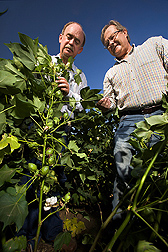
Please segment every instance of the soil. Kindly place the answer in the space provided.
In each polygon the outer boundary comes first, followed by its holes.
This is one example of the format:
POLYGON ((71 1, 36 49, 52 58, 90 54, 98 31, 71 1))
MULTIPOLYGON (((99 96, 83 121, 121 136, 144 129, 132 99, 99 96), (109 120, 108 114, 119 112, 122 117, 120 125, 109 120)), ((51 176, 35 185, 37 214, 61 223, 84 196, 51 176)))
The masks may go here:
MULTIPOLYGON (((82 238, 84 234, 88 234, 95 238, 100 228, 101 224, 101 220, 99 208, 98 207, 94 209, 89 208, 87 209, 74 209, 74 212, 78 213, 76 214, 75 214, 71 212, 67 212, 64 210, 60 212, 60 218, 63 220, 65 220, 65 218, 72 219, 70 218, 76 217, 79 221, 83 221, 85 225, 86 229, 82 233, 82 234, 77 237, 75 237, 76 243, 77 241, 77 246, 76 250, 66 252, 88 252, 91 245, 83 245, 82 242, 82 238), (84 212, 88 215, 90 220, 88 220, 85 218, 83 216, 80 212, 84 212)), ((53 245, 45 243, 42 239, 39 241, 38 252, 55 252, 53 245)))

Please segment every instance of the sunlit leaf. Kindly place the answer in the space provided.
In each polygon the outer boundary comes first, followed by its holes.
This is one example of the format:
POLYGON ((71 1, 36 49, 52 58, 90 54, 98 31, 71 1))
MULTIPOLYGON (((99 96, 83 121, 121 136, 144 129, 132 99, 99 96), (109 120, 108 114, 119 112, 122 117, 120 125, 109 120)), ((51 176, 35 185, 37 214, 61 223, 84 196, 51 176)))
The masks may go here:
POLYGON ((35 67, 36 61, 32 51, 27 48, 24 46, 18 43, 9 43, 11 44, 6 44, 10 50, 18 56, 20 60, 28 69, 32 71, 35 67))
POLYGON ((6 123, 6 115, 4 111, 3 113, 4 108, 4 104, 3 106, 0 102, 0 134, 2 134, 2 132, 6 123))
POLYGON ((18 75, 19 76, 23 79, 25 79, 25 76, 12 65, 10 61, 8 61, 8 62, 5 66, 6 69, 14 75, 18 75))
POLYGON ((153 245, 153 244, 144 240, 143 241, 139 241, 138 243, 137 250, 135 251, 140 252, 162 252, 154 246, 153 245))
POLYGON ((36 56, 37 51, 37 47, 38 39, 35 44, 34 41, 28 36, 19 32, 19 34, 18 32, 21 43, 25 45, 27 47, 31 49, 36 56))
POLYGON ((145 119, 149 125, 153 126, 154 125, 159 125, 157 124, 162 125, 164 125, 168 123, 168 118, 166 114, 164 115, 158 115, 152 116, 148 118, 145 118, 145 119))
POLYGON ((10 135, 9 137, 7 134, 5 134, 2 136, 2 140, 0 142, 0 150, 1 150, 7 147, 9 143, 10 147, 12 153, 14 150, 19 148, 20 146, 19 142, 18 144, 18 139, 14 136, 10 135))
POLYGON ((70 141, 68 145, 68 147, 71 151, 76 152, 78 152, 80 148, 78 147, 75 141, 70 141))

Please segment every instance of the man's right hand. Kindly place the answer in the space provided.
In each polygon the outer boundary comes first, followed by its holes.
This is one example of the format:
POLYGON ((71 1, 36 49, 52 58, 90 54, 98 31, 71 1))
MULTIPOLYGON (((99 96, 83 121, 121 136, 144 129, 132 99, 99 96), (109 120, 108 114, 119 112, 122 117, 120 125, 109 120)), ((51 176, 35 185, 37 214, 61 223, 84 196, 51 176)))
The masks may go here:
POLYGON ((101 99, 101 101, 100 99, 96 105, 100 110, 102 110, 103 113, 108 111, 109 110, 111 106, 111 102, 109 98, 110 97, 105 97, 101 99))

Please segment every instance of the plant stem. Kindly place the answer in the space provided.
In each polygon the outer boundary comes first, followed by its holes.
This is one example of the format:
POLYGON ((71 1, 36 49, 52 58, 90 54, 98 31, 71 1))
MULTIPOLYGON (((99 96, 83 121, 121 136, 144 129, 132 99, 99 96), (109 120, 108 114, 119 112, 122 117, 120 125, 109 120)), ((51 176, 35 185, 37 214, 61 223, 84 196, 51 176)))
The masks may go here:
POLYGON ((164 240, 162 236, 158 234, 154 228, 150 225, 149 224, 149 223, 142 218, 137 212, 132 209, 133 213, 138 216, 142 221, 143 219, 143 221, 156 235, 162 240, 164 244, 168 247, 168 243, 164 240))
POLYGON ((42 199, 43 193, 44 181, 46 180, 43 180, 41 185, 40 192, 39 208, 38 223, 37 234, 36 232, 35 243, 34 252, 37 252, 38 241, 39 239, 40 231, 42 223, 41 219, 42 209, 42 199))
MULTIPOLYGON (((41 218, 42 216, 41 217, 42 213, 42 202, 43 194, 43 190, 45 179, 43 179, 41 184, 40 193, 39 205, 38 220, 38 226, 36 235, 35 240, 35 245, 34 252, 38 251, 37 250, 38 243, 40 232, 40 231, 42 224, 41 218)), ((44 140, 43 152, 42 167, 45 163, 45 156, 46 146, 47 140, 47 136, 45 133, 44 140)))
POLYGON ((118 230, 116 232, 110 242, 107 248, 107 251, 111 251, 112 248, 114 244, 125 228, 130 220, 131 216, 131 214, 133 213, 129 212, 126 217, 125 219, 118 230))
MULTIPOLYGON (((132 189, 131 187, 131 190, 125 195, 112 212, 102 225, 92 245, 89 251, 89 252, 93 252, 95 249, 97 243, 103 231, 107 226, 109 224, 113 217, 116 213, 118 209, 122 204, 128 196, 134 192, 138 186, 138 182, 132 189)), ((117 240, 115 238, 115 241, 114 242, 117 240)), ((118 236, 114 237, 116 238, 118 236)))
POLYGON ((8 110, 13 108, 17 106, 15 105, 14 105, 10 107, 5 109, 2 111, 0 111, 0 115, 1 114, 7 111, 8 110))
POLYGON ((154 163, 162 149, 166 143, 167 141, 167 137, 162 143, 159 148, 157 152, 155 154, 149 165, 144 174, 140 182, 140 184, 136 194, 135 197, 132 208, 134 210, 136 209, 138 198, 140 193, 145 181, 148 174, 153 166, 154 163))

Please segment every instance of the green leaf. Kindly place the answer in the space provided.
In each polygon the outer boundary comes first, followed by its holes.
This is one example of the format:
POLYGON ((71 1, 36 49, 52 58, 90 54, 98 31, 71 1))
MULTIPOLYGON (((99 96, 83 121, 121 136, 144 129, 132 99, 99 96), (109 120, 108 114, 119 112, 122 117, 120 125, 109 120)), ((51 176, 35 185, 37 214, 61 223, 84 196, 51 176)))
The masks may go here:
POLYGON ((12 116, 18 119, 24 119, 26 117, 30 116, 31 113, 34 113, 34 106, 33 102, 20 94, 16 94, 18 95, 15 95, 14 99, 14 103, 16 106, 13 110, 11 114, 12 114, 12 116))
POLYGON ((7 71, 1 70, 0 71, 0 88, 2 93, 4 88, 5 90, 8 86, 12 86, 16 81, 17 80, 15 76, 11 73, 7 71))
POLYGON ((24 222, 25 219, 28 213, 28 209, 27 202, 25 199, 25 196, 20 194, 14 195, 12 195, 8 193, 4 193, 0 198, 0 203, 1 201, 0 208, 0 222, 1 220, 4 224, 3 229, 8 225, 12 224, 13 222, 16 224, 18 231, 23 226, 24 222))
POLYGON ((0 170, 0 186, 1 186, 6 182, 10 182, 10 179, 15 175, 16 171, 16 169, 12 169, 7 166, 7 164, 5 164, 0 170))
POLYGON ((86 153, 75 153, 75 155, 81 158, 82 160, 82 158, 86 159, 87 162, 88 160, 86 153))
POLYGON ((148 117, 150 118, 145 118, 145 119, 150 126, 156 125, 160 124, 158 125, 164 125, 168 123, 168 119, 167 114, 162 114, 164 115, 159 115, 148 117))
POLYGON ((45 101, 41 101, 38 97, 34 96, 33 99, 34 97, 33 101, 34 99, 34 106, 37 107, 40 112, 43 112, 45 107, 45 101))
POLYGON ((11 136, 7 136, 6 132, 2 137, 2 140, 0 142, 0 150, 1 150, 7 147, 9 143, 11 150, 12 153, 14 150, 19 148, 20 146, 19 142, 18 144, 18 140, 15 136, 9 135, 11 136))
POLYGON ((71 234, 68 232, 62 232, 60 233, 59 233, 56 237, 54 241, 54 247, 55 251, 60 250, 62 248, 63 244, 69 245, 68 244, 70 243, 71 239, 71 234))
POLYGON ((79 175, 83 183, 85 182, 86 176, 84 173, 83 173, 79 174, 79 175))
POLYGON ((75 82, 79 85, 82 80, 81 79, 80 75, 82 72, 82 70, 78 69, 77 68, 76 73, 74 76, 75 82))
POLYGON ((19 58, 20 60, 23 64, 24 65, 30 70, 32 71, 35 67, 36 61, 32 51, 27 48, 24 46, 18 43, 9 43, 11 44, 6 44, 13 54, 16 54, 19 58))
POLYGON ((16 252, 20 251, 25 250, 27 245, 27 241, 26 237, 22 235, 23 236, 15 237, 14 238, 7 241, 3 246, 3 252, 16 252))
POLYGON ((16 69, 17 68, 13 66, 9 60, 5 66, 5 68, 9 71, 14 75, 18 75, 19 76, 23 79, 27 79, 26 78, 21 72, 16 69))
POLYGON ((78 147, 75 141, 70 141, 68 145, 68 148, 73 152, 78 152, 80 148, 78 147))
POLYGON ((43 45, 39 43, 39 49, 38 47, 37 57, 39 64, 48 64, 52 62, 51 56, 49 54, 48 56, 48 51, 47 46, 44 47, 43 45))
POLYGON ((160 250, 153 246, 153 244, 144 240, 143 241, 139 241, 138 243, 137 250, 135 251, 140 252, 162 252, 160 250))
POLYGON ((80 75, 74 75, 75 82, 79 85, 82 80, 81 79, 80 75))
POLYGON ((96 96, 94 95, 98 93, 102 90, 100 89, 91 89, 90 91, 90 87, 85 87, 87 88, 83 88, 80 92, 80 94, 83 100, 84 99, 85 100, 90 98, 94 96, 96 96))
POLYGON ((5 129, 6 121, 6 115, 4 111, 3 113, 4 108, 4 104, 3 106, 0 102, 0 134, 2 134, 4 127, 5 129))
POLYGON ((71 154, 68 152, 67 152, 63 154, 61 158, 61 165, 68 165, 69 167, 73 167, 72 159, 71 158, 71 154))
POLYGON ((0 16, 1 16, 7 12, 8 10, 9 9, 4 10, 6 11, 0 12, 0 16))
POLYGON ((96 180, 96 176, 94 175, 90 176, 87 176, 87 179, 92 180, 96 180))
POLYGON ((18 32, 21 43, 25 45, 27 47, 32 50, 35 55, 37 54, 37 47, 38 39, 35 44, 34 41, 28 36, 19 32, 18 32))

